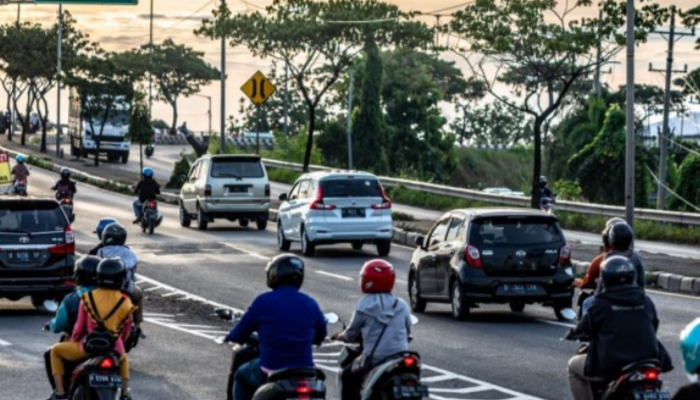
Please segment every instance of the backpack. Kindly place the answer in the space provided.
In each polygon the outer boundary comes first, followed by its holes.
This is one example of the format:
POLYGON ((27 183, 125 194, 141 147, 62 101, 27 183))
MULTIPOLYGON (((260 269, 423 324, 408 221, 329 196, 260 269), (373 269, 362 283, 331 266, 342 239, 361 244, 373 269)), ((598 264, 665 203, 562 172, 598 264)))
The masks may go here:
POLYGON ((90 307, 85 307, 91 317, 97 324, 96 328, 86 336, 83 341, 83 346, 85 351, 90 354, 106 354, 113 351, 117 338, 121 332, 124 324, 126 320, 121 323, 116 333, 111 332, 103 323, 113 316, 119 309, 126 299, 122 297, 104 319, 100 318, 92 292, 88 292, 88 299, 90 303, 90 307))

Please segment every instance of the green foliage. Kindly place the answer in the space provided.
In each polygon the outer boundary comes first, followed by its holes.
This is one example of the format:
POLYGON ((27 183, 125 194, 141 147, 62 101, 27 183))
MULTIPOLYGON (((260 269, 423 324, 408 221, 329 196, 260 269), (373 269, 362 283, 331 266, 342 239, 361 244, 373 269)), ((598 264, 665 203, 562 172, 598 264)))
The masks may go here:
POLYGON ((173 189, 181 189, 183 185, 187 182, 187 178, 189 174, 191 166, 187 158, 184 154, 181 153, 180 160, 175 163, 173 171, 169 180, 166 185, 166 188, 173 189))
POLYGON ((367 47, 365 51, 366 57, 362 82, 362 101, 358 113, 354 114, 353 137, 354 163, 358 169, 371 171, 380 175, 386 174, 389 169, 387 150, 389 144, 388 131, 384 118, 381 105, 383 68, 379 50, 375 44, 367 47))
POLYGON ((321 133, 317 136, 316 144, 321 152, 323 165, 338 168, 348 168, 347 141, 347 132, 346 125, 341 121, 337 120, 328 122, 321 127, 321 133))
POLYGON ((557 180, 553 185, 553 189, 555 193, 557 193, 559 199, 563 200, 576 201, 581 201, 583 197, 583 192, 581 188, 580 184, 578 180, 573 181, 567 180, 557 180))
POLYGON ((291 170, 274 168, 272 167, 266 167, 269 179, 274 182, 278 182, 287 184, 291 185, 295 183, 298 178, 303 174, 299 172, 291 170))
MULTIPOLYGON (((613 105, 607 112, 603 127, 592 142, 587 145, 569 161, 569 170, 572 177, 576 177, 580 181, 584 196, 590 201, 596 203, 619 205, 624 204, 625 148, 626 137, 625 124, 625 114, 618 105, 613 105)), ((636 152, 637 156, 637 162, 635 174, 635 201, 638 207, 646 207, 648 203, 649 188, 650 184, 646 168, 647 156, 645 149, 638 143, 636 152)))
POLYGON ((508 187, 514 190, 522 190, 526 193, 530 185, 529 175, 532 168, 532 160, 533 154, 532 147, 515 147, 508 150, 483 150, 471 148, 460 148, 456 149, 457 167, 447 184, 457 187, 480 189, 487 187, 508 187))
POLYGON ((507 106, 500 102, 495 102, 479 107, 469 103, 458 106, 459 115, 454 121, 451 126, 462 144, 466 141, 478 145, 497 145, 508 146, 518 143, 529 143, 532 139, 532 135, 529 118, 522 112, 507 106))
POLYGON ((134 143, 144 145, 150 144, 153 134, 153 128, 151 123, 149 107, 145 100, 145 95, 137 91, 132 102, 129 124, 128 136, 133 144, 134 143))
POLYGON ((156 119, 152 121, 151 120, 151 124, 154 129, 162 130, 166 130, 169 129, 169 125, 164 120, 160 119, 156 119))
MULTIPOLYGON (((296 134, 286 137, 280 133, 275 133, 275 149, 271 152, 264 152, 264 154, 269 154, 270 158, 297 163, 303 163, 305 158, 307 142, 305 129, 302 130, 296 134)), ((323 158, 320 150, 318 149, 316 144, 314 144, 310 156, 310 165, 321 165, 323 162, 323 158)))
MULTIPOLYGON (((700 156, 694 155, 688 155, 680 166, 678 183, 675 187, 675 190, 678 195, 698 207, 700 207, 700 156)), ((670 208, 680 211, 689 211, 696 212, 697 210, 693 209, 677 198, 673 197, 670 202, 670 208)))

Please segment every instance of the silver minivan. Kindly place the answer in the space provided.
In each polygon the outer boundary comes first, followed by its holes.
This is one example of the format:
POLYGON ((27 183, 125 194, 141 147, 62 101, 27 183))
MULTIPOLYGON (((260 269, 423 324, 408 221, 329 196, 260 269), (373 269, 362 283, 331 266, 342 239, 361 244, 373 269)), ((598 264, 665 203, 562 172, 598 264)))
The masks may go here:
POLYGON ((265 167, 260 157, 255 155, 205 155, 197 160, 192 166, 187 180, 181 189, 180 198, 180 222, 183 227, 188 227, 194 219, 199 230, 206 230, 209 223, 213 223, 217 219, 222 218, 232 221, 239 221, 240 226, 247 227, 251 221, 255 221, 259 230, 265 230, 269 219, 270 197, 270 186, 265 167))
POLYGON ((300 242, 304 256, 314 256, 316 246, 341 243, 350 243, 355 250, 361 250, 364 244, 375 244, 380 256, 387 256, 390 252, 393 233, 392 204, 385 194, 379 179, 373 174, 361 172, 316 172, 303 175, 297 180, 289 193, 282 194, 279 198, 282 202, 279 208, 278 221, 278 248, 283 251, 288 251, 292 242, 300 242))

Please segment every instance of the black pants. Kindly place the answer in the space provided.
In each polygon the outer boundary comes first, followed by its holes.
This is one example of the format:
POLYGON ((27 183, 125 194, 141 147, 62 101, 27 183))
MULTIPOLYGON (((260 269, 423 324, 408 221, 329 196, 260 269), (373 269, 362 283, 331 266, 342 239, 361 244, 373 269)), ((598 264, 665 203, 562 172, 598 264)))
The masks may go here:
POLYGON ((341 400, 361 400, 361 391, 364 381, 364 377, 363 375, 352 372, 352 363, 343 369, 340 376, 340 384, 341 400))

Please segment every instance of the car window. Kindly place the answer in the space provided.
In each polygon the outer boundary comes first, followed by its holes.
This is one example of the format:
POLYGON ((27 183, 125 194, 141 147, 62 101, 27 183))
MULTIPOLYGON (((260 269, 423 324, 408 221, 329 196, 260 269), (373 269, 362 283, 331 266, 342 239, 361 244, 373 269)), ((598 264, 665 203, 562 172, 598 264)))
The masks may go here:
POLYGON ((260 178, 264 177, 264 172, 260 161, 253 159, 212 159, 211 177, 216 178, 260 178))
POLYGON ((299 199, 306 199, 310 197, 309 191, 310 181, 306 180, 301 182, 300 181, 299 190, 299 199))
POLYGON ((488 218, 472 221, 469 243, 476 246, 487 245, 492 245, 496 246, 500 244, 506 245, 515 244, 557 244, 564 241, 563 234, 556 221, 549 218, 532 217, 520 218, 496 217, 498 218, 488 218))
POLYGON ((290 191, 289 198, 289 200, 294 200, 299 198, 299 192, 300 186, 302 182, 297 182, 294 186, 290 191))
POLYGON ((7 232, 47 232, 64 231, 69 224, 57 204, 56 205, 48 203, 44 204, 38 204, 34 203, 22 204, 16 202, 12 204, 6 203, 4 204, 0 203, 0 233, 7 232))
POLYGON ((358 178, 327 179, 320 182, 323 195, 323 197, 335 198, 340 197, 382 197, 382 189, 378 180, 373 178, 368 178, 356 177, 358 178))
POLYGON ((446 233, 449 226, 450 218, 445 218, 437 223, 437 224, 433 229, 430 236, 428 243, 428 248, 431 248, 439 244, 444 242, 446 233))
POLYGON ((194 180, 193 179, 198 177, 199 169, 201 165, 201 162, 197 162, 191 169, 188 179, 190 181, 194 180))
POLYGON ((459 239, 464 239, 463 234, 464 223, 465 217, 461 215, 454 215, 450 221, 448 228, 446 241, 450 242, 459 239), (462 234, 459 234, 461 230, 462 234))

